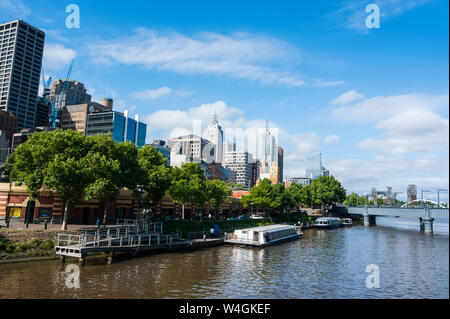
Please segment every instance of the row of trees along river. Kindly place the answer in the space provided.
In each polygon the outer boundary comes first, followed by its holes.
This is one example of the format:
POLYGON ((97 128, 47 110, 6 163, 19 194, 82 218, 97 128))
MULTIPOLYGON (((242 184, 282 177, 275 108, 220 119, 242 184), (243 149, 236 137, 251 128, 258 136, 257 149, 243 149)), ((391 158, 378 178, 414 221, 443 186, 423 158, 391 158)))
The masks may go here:
MULTIPOLYGON (((57 130, 50 132, 38 132, 33 134, 11 154, 7 165, 2 168, 9 181, 17 185, 25 184, 32 200, 39 196, 41 191, 58 193, 64 204, 64 211, 62 229, 67 230, 68 210, 78 202, 95 198, 105 205, 104 222, 109 205, 114 202, 123 187, 129 189, 139 204, 139 210, 153 208, 166 194, 182 206, 182 218, 184 218, 184 207, 188 202, 201 206, 207 204, 211 205, 216 213, 220 205, 231 198, 231 185, 219 180, 209 180, 205 178, 203 171, 197 163, 186 163, 179 167, 170 167, 165 159, 154 147, 147 145, 139 148, 130 142, 115 142, 109 135, 102 135, 85 137, 82 133, 70 130, 57 130)), ((300 207, 316 207, 345 201, 346 191, 333 176, 323 176, 313 181, 310 186, 292 184, 287 190, 283 184, 272 184, 267 178, 251 189, 250 195, 242 197, 243 207, 255 207, 257 211, 262 210, 268 213, 293 211, 300 207)))

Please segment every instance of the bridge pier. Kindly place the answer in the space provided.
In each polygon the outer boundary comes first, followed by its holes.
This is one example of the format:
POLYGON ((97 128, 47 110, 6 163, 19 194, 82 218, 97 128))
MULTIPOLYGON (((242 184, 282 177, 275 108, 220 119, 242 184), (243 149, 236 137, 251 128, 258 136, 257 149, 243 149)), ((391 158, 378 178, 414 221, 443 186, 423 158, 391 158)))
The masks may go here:
POLYGON ((434 218, 424 217, 426 218, 419 218, 420 226, 420 230, 426 233, 433 233, 433 224, 434 218))
POLYGON ((364 215, 364 226, 376 226, 376 216, 374 215, 370 215, 366 214, 368 215, 364 215))

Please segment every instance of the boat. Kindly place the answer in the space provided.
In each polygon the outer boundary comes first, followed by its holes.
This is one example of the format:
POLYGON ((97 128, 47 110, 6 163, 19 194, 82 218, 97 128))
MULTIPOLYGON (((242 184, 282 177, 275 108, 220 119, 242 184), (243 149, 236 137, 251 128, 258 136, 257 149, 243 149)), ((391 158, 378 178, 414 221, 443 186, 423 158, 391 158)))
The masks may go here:
POLYGON ((341 226, 341 223, 339 218, 331 217, 322 217, 315 220, 314 225, 317 228, 326 228, 330 229, 333 228, 337 228, 341 226))
POLYGON ((350 218, 342 218, 341 217, 340 222, 341 227, 348 227, 353 225, 353 220, 350 218))
POLYGON ((244 229, 236 230, 232 233, 226 233, 224 243, 261 247, 264 247, 288 241, 300 239, 303 234, 298 227, 290 225, 269 225, 267 226, 262 226, 244 229))

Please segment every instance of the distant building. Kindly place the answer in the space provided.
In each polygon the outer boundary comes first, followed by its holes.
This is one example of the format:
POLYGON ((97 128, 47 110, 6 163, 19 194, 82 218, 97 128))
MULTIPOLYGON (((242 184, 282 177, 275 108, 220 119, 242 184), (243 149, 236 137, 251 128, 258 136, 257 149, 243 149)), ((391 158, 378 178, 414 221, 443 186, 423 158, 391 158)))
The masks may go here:
POLYGON ((218 123, 217 116, 215 113, 213 120, 213 122, 208 126, 207 131, 206 139, 213 143, 216 147, 215 158, 215 162, 218 163, 222 163, 223 157, 223 131, 220 125, 218 123))
POLYGON ((9 146, 11 146, 14 133, 16 133, 18 129, 18 118, 11 112, 0 110, 0 131, 4 131, 4 137, 5 137, 7 141, 9 146))
POLYGON ((17 133, 13 134, 12 149, 13 151, 16 150, 19 145, 27 141, 28 137, 32 134, 36 132, 51 131, 55 130, 54 129, 47 126, 43 127, 40 127, 24 129, 17 133))
POLYGON ((305 177, 292 177, 288 179, 290 184, 294 183, 299 184, 303 186, 307 186, 311 184, 312 180, 311 178, 305 177))
POLYGON ((128 110, 123 113, 111 111, 107 112, 92 113, 87 115, 86 136, 94 136, 104 134, 110 135, 115 141, 120 142, 130 141, 139 147, 145 145, 147 126, 145 123, 139 121, 138 115, 136 115, 134 119, 128 117, 128 110))
POLYGON ((414 184, 409 184, 407 188, 407 192, 408 202, 410 202, 416 200, 417 200, 417 186, 414 184))
POLYGON ((35 126, 35 119, 43 53, 44 48, 45 34, 44 32, 21 20, 16 20, 0 24, 0 42, 1 46, 0 65, 0 110, 11 112, 18 118, 18 129, 31 128, 35 126))
POLYGON ((70 129, 78 131, 86 135, 87 121, 88 114, 104 112, 109 112, 112 110, 110 108, 98 103, 92 102, 82 104, 65 106, 61 109, 60 114, 61 119, 60 126, 63 129, 70 129))
POLYGON ((232 152, 227 152, 225 157, 225 161, 224 163, 225 167, 229 169, 235 173, 235 179, 234 183, 242 185, 246 188, 252 187, 254 178, 253 179, 254 168, 252 159, 248 152, 244 151, 234 151, 232 152))
POLYGON ((63 90, 65 85, 65 80, 61 79, 53 80, 50 86, 50 93, 47 98, 50 101, 54 102, 55 106, 61 108, 65 106, 83 104, 91 102, 91 95, 87 93, 87 91, 84 86, 84 84, 75 80, 68 80, 66 86, 66 90, 62 97, 61 96, 63 90), (60 98, 62 98, 61 105, 57 105, 60 98))
POLYGON ((236 178, 236 176, 235 172, 227 168, 226 168, 219 163, 208 163, 201 161, 200 166, 204 171, 205 177, 208 179, 213 180, 213 179, 217 180, 221 180, 227 183, 234 183, 236 178))
POLYGON ((284 149, 280 146, 278 146, 278 160, 277 158, 278 166, 278 183, 282 183, 284 179, 283 176, 284 158, 284 149))
POLYGON ((170 139, 168 141, 169 146, 171 150, 170 158, 171 166, 181 166, 183 163, 192 161, 199 162, 203 161, 209 163, 214 162, 216 157, 215 154, 215 149, 216 145, 208 140, 202 138, 198 136, 192 134, 190 135, 182 136, 170 139))
POLYGON ((321 153, 316 153, 310 154, 305 157, 306 171, 306 177, 313 179, 318 178, 316 177, 322 176, 322 166, 321 153))
POLYGON ((37 102, 35 121, 34 127, 39 127, 48 126, 50 125, 49 120, 49 115, 51 111, 51 102, 45 98, 43 97, 38 97, 37 102))
POLYGON ((169 166, 170 164, 170 148, 167 144, 166 146, 166 142, 162 140, 153 140, 153 143, 150 145, 156 148, 162 155, 163 157, 167 159, 168 163, 169 166))
POLYGON ((269 125, 267 120, 266 128, 265 132, 257 137, 256 159, 260 160, 261 165, 260 170, 260 179, 269 178, 270 180, 270 174, 272 167, 272 163, 277 161, 278 154, 278 150, 275 137, 269 130, 269 125))
POLYGON ((231 142, 225 141, 223 144, 223 156, 222 163, 226 162, 225 161, 225 157, 227 152, 231 152, 236 151, 236 142, 231 142))

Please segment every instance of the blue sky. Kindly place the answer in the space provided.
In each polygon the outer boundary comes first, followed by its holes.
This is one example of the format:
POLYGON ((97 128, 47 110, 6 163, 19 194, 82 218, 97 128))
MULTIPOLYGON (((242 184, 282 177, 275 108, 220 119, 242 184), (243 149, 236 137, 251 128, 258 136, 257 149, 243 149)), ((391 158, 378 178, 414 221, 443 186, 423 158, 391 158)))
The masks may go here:
POLYGON ((388 185, 405 197, 407 184, 414 183, 421 189, 430 189, 429 199, 435 199, 436 188, 448 188, 449 148, 448 122, 449 50, 449 31, 448 1, 434 0, 350 1, 228 1, 130 1, 126 5, 121 1, 50 1, 0 0, 0 21, 22 19, 46 31, 45 76, 64 77, 72 58, 76 59, 71 77, 84 83, 96 101, 107 94, 114 98, 116 110, 128 110, 133 114, 139 114, 148 125, 147 141, 179 134, 192 130, 192 120, 201 120, 204 130, 216 110, 222 127, 231 128, 240 136, 264 125, 265 118, 269 118, 271 128, 278 132, 279 142, 285 149, 285 176, 302 176, 304 172, 304 155, 319 150, 325 165, 343 184, 347 190, 363 193, 375 187, 383 191, 388 185), (365 26, 366 6, 372 2, 380 6, 380 29, 369 29, 365 26), (72 3, 80 7, 80 29, 66 28, 66 6, 72 3))

